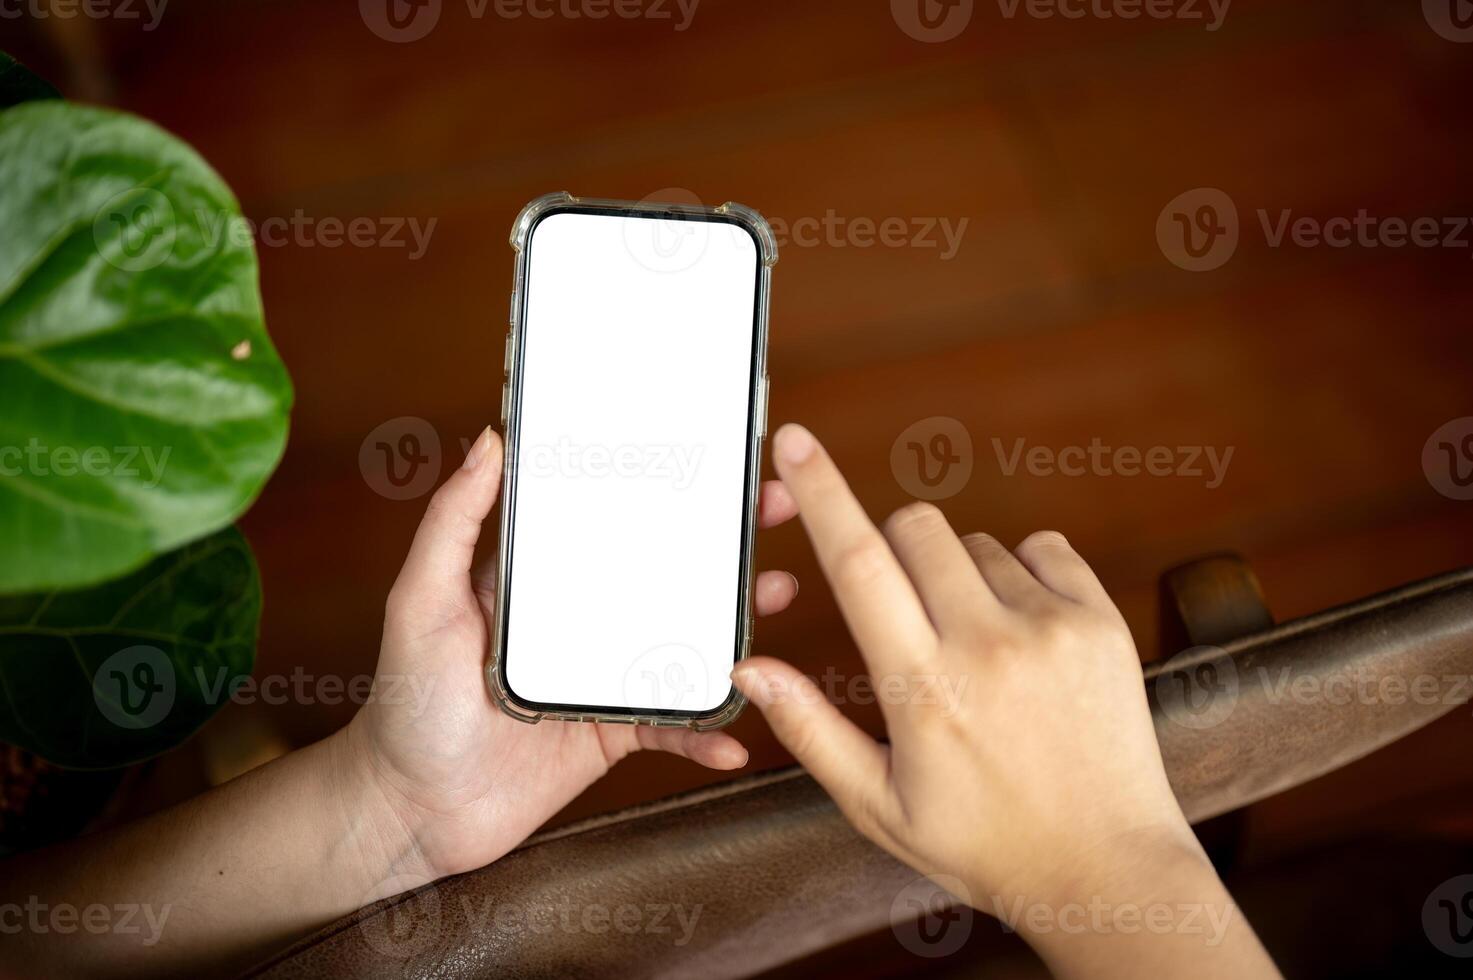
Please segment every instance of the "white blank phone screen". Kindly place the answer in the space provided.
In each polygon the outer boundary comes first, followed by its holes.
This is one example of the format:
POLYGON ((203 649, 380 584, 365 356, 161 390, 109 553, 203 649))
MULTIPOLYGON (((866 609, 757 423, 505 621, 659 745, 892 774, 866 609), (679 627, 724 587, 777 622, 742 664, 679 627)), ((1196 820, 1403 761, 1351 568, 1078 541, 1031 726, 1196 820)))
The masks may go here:
POLYGON ((736 224, 557 211, 536 225, 529 244, 520 390, 520 424, 515 446, 505 659, 506 683, 526 705, 706 713, 726 702, 738 643, 740 581, 760 260, 754 238, 736 224))

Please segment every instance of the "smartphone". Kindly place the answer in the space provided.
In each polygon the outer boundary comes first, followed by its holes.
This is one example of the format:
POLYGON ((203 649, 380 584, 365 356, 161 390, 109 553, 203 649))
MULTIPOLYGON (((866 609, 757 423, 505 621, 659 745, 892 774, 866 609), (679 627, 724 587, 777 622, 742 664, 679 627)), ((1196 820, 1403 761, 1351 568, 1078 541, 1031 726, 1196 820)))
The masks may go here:
POLYGON ((768 389, 766 358, 771 272, 778 256, 771 229, 758 212, 731 203, 720 207, 593 200, 557 193, 533 202, 520 214, 511 237, 517 260, 501 397, 506 446, 496 619, 486 682, 501 709, 526 722, 549 720, 637 723, 707 729, 728 724, 744 706, 728 675, 751 645, 753 552, 768 389))

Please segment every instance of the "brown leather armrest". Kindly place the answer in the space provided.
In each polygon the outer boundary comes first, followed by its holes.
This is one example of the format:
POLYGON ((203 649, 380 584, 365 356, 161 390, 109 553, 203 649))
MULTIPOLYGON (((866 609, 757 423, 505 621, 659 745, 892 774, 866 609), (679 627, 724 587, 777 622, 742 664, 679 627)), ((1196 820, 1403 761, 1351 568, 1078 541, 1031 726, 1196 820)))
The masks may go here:
MULTIPOLYGON (((812 779, 791 768, 602 817, 537 837, 493 865, 363 909, 293 948, 257 972, 267 976, 438 977, 747 976, 887 925, 898 893, 917 876, 854 833, 812 779)), ((1145 674, 1168 775, 1189 818, 1200 821, 1304 782, 1382 747, 1468 700, 1473 663, 1473 569, 1437 578, 1154 665, 1145 674)))
POLYGON ((1348 764, 1420 728, 1473 697, 1473 569, 1451 573, 1211 647, 1200 647, 1146 668, 1146 678, 1166 770, 1187 816, 1194 822, 1247 805, 1348 764), (1217 692, 1204 714, 1218 723, 1204 726, 1179 697, 1183 692, 1202 699, 1209 689, 1217 692), (1201 672, 1209 663, 1218 665, 1216 679, 1201 672))

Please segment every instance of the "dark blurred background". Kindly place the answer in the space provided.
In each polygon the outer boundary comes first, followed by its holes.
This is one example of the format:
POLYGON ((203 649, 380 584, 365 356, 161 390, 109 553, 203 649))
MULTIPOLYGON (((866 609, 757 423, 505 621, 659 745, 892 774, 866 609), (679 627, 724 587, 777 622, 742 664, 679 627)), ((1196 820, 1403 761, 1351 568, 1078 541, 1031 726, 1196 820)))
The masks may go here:
MULTIPOLYGON (((373 672, 385 596, 428 497, 391 500, 363 445, 380 425, 426 419, 442 444, 431 464, 448 472, 480 426, 496 421, 512 259, 506 234, 523 204, 548 190, 629 199, 680 195, 752 205, 773 220, 782 238, 771 329, 772 423, 800 419, 824 438, 876 518, 908 500, 918 482, 896 440, 955 420, 972 445, 941 504, 955 525, 1015 542, 1036 528, 1061 529, 1093 564, 1129 619, 1145 660, 1159 656, 1156 579, 1165 568, 1211 551, 1240 551, 1255 566, 1274 614, 1284 620, 1470 562, 1473 509, 1423 469, 1432 433, 1473 412, 1473 229, 1442 243, 1473 210, 1468 175, 1473 8, 1461 0, 1235 0, 1223 15, 1200 0, 1167 17, 1038 16, 1010 3, 963 4, 933 31, 899 0, 709 0, 634 4, 641 17, 568 17, 566 0, 547 19, 457 0, 402 6, 410 26, 394 28, 379 1, 170 0, 159 17, 137 0, 138 19, 35 16, 0 20, 5 46, 76 99, 107 102, 151 118, 191 143, 227 178, 253 222, 298 220, 308 231, 258 242, 268 324, 297 385, 297 405, 287 458, 244 524, 262 566, 267 603, 256 675, 354 676, 373 672), (1231 456, 1216 486, 1204 452, 1201 475, 1065 474, 1006 464, 1022 439, 1026 447, 1190 447, 1231 456), (1436 218, 1438 245, 1273 243, 1281 219, 1351 219, 1436 218), (331 220, 369 219, 375 242, 329 245, 331 220), (408 223, 430 231, 420 255, 408 223)), ((1466 707, 1380 753, 1247 811, 1244 860, 1267 862, 1357 828, 1470 827, 1473 719, 1466 707)), ((759 566, 792 569, 805 584, 792 611, 759 625, 755 648, 817 673, 861 668, 799 529, 791 526, 760 537, 759 566)), ((644 755, 622 765, 557 820, 608 810, 723 778, 666 756, 644 755)), ((208 748, 244 729, 299 746, 346 722, 351 705, 229 706, 198 741, 208 748)), ((736 725, 757 770, 789 763, 754 711, 736 725)), ((150 805, 190 791, 183 751, 161 765, 150 805)), ((879 732, 877 712, 849 708, 879 732)))

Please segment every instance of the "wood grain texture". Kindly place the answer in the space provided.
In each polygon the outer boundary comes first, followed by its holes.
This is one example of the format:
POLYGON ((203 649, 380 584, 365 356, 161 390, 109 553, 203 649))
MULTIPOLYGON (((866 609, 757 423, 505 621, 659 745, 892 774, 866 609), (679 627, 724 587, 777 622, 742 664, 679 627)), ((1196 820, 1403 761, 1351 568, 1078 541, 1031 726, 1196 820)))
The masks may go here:
MULTIPOLYGON (((1238 551, 1256 568, 1273 611, 1284 619, 1469 562, 1473 506, 1440 497, 1421 474, 1422 443, 1444 421, 1473 414, 1470 250, 1271 247, 1255 214, 1461 216, 1473 212, 1463 172, 1473 138, 1464 120, 1473 59, 1429 30, 1416 3, 1236 0, 1221 30, 1168 21, 1006 19, 987 3, 955 42, 922 45, 898 29, 885 2, 704 0, 687 32, 657 22, 472 18, 465 3, 445 0, 441 23, 424 41, 391 45, 370 33, 352 4, 319 0, 174 0, 156 30, 103 22, 98 31, 119 105, 156 119, 198 147, 237 189, 251 218, 434 219, 428 251, 411 261, 405 249, 262 245, 268 324, 297 382, 298 402, 286 462, 245 523, 261 562, 267 598, 258 673, 360 674, 373 670, 384 598, 425 502, 385 500, 359 474, 359 445, 378 424, 403 415, 425 418, 439 430, 447 473, 466 439, 495 417, 511 260, 505 233, 523 202, 550 189, 637 198, 673 185, 709 201, 739 199, 788 224, 809 218, 968 222, 954 257, 932 248, 787 243, 777 273, 772 337, 773 423, 799 418, 824 437, 876 518, 908 499, 890 464, 891 443, 911 424, 936 415, 958 419, 973 438, 973 478, 942 505, 956 526, 1016 541, 1038 527, 1058 526, 1096 566, 1135 630, 1144 658, 1157 658, 1155 576, 1205 552, 1238 551), (1198 478, 1005 474, 995 447, 1210 446, 1235 453, 1220 487, 1198 478), (1243 217, 1239 253, 1217 272, 1190 274, 1166 262, 1154 241, 1157 215, 1176 194, 1200 186, 1227 190, 1243 217)), ((1361 768, 1396 778, 1325 781, 1262 806, 1261 837, 1470 777, 1465 757, 1436 732, 1447 718, 1361 768)), ((760 566, 792 568, 806 583, 793 611, 758 626, 757 650, 852 676, 861 667, 798 529, 762 535, 760 566)), ((666 758, 630 760, 559 819, 599 812, 721 778, 666 758)), ((295 742, 317 738, 348 718, 349 706, 286 704, 269 714, 295 742)), ((759 770, 788 761, 757 717, 737 724, 759 770)), ((856 716, 878 731, 877 714, 854 705, 856 716)))

